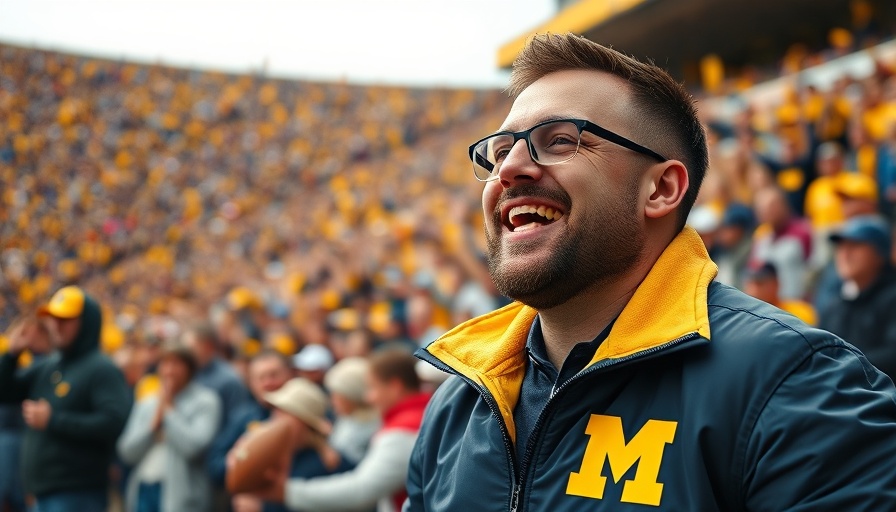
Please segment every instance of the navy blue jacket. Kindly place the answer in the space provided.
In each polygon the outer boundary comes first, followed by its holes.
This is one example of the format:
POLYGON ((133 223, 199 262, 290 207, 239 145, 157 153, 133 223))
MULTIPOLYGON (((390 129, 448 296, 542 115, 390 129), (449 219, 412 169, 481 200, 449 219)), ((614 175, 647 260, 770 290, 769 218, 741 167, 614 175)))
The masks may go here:
POLYGON ((226 458, 228 453, 233 447, 241 436, 254 426, 268 420, 271 414, 270 409, 264 407, 253 399, 243 404, 235 411, 231 411, 228 419, 221 430, 216 436, 206 455, 206 465, 207 471, 214 485, 223 488, 226 480, 226 458))
POLYGON ((624 309, 589 365, 555 392, 542 411, 529 438, 524 464, 517 460, 513 418, 526 365, 524 345, 536 311, 516 303, 461 325, 420 351, 420 357, 456 375, 440 386, 430 404, 409 466, 407 511, 499 511, 668 510, 673 511, 896 510, 896 388, 853 346, 827 332, 806 326, 794 317, 713 280, 716 270, 696 232, 687 227, 667 248, 624 309))

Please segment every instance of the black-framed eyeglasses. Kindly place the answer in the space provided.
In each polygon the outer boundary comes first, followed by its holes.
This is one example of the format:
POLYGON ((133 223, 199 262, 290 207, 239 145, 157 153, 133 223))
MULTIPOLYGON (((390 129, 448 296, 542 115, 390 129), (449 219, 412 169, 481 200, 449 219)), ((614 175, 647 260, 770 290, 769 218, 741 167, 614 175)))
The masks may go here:
POLYGON ((520 139, 525 139, 532 160, 541 165, 554 165, 566 162, 575 157, 580 146, 582 132, 587 131, 613 143, 663 162, 669 160, 652 150, 587 120, 579 119, 560 119, 542 122, 526 130, 517 132, 507 131, 497 132, 478 141, 469 147, 469 155, 472 162, 475 177, 481 181, 491 181, 497 178, 501 165, 509 152, 520 139))

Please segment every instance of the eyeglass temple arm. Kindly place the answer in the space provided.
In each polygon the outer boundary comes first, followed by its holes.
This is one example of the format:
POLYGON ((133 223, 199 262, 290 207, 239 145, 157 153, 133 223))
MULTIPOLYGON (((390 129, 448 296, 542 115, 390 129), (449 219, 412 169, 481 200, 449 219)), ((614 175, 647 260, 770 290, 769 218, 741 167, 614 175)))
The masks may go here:
POLYGON ((494 170, 494 164, 493 164, 483 157, 477 152, 472 150, 476 163, 485 169, 490 173, 494 170))
POLYGON ((606 139, 614 143, 632 150, 652 157, 661 162, 669 160, 650 149, 622 136, 612 132, 596 124, 586 121, 585 128, 606 139))

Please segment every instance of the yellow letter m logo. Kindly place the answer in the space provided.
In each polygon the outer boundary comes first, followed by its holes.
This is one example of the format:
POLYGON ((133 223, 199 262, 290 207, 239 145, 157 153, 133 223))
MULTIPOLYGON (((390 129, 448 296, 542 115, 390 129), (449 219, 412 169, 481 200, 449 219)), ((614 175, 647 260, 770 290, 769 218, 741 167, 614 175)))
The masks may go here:
POLYGON ((602 500, 606 484, 606 477, 602 475, 604 461, 608 459, 614 482, 618 484, 622 477, 634 464, 638 464, 634 478, 625 481, 621 498, 622 502, 659 506, 662 494, 663 484, 657 481, 665 445, 672 443, 678 422, 650 419, 630 441, 626 444, 620 417, 591 414, 585 433, 590 436, 579 472, 571 472, 568 482, 566 494, 602 500))

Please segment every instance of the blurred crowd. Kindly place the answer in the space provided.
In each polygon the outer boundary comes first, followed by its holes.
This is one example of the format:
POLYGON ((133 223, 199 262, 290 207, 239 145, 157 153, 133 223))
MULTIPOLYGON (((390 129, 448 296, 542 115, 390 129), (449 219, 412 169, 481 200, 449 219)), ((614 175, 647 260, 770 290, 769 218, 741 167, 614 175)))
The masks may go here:
POLYGON ((290 357, 269 347, 250 357, 242 377, 227 360, 213 327, 205 322, 189 326, 178 340, 168 340, 155 349, 150 372, 135 384, 100 349, 101 310, 97 301, 78 286, 63 287, 33 314, 16 319, 7 334, 7 350, 0 358, 0 401, 6 404, 0 409, 0 510, 47 512, 105 512, 110 509, 143 512, 203 511, 276 512, 287 510, 347 510, 395 512, 404 501, 408 461, 431 393, 448 375, 435 369, 423 370, 409 348, 397 343, 364 355, 343 357, 337 361, 325 344, 309 344, 290 357))
MULTIPOLYGON (((404 89, 297 82, 113 62, 0 46, 0 174, 3 186, 0 316, 7 323, 16 313, 45 299, 55 286, 79 282, 94 291, 107 313, 110 352, 124 343, 171 336, 171 325, 235 302, 224 299, 237 288, 250 289, 257 297, 240 296, 237 309, 263 308, 264 317, 290 328, 322 323, 321 315, 349 306, 357 310, 376 305, 391 311, 384 303, 414 284, 414 279, 447 296, 455 294, 456 282, 481 263, 453 254, 466 246, 462 225, 471 223, 472 210, 462 141, 449 130, 505 102, 498 91, 404 89), (443 185, 433 192, 433 179, 443 185)), ((225 327, 224 338, 238 352, 252 350, 283 331, 261 324, 253 333, 225 327)), ((318 340, 323 323, 291 336, 318 340)))
MULTIPOLYGON (((207 458, 200 481, 183 492, 206 489, 208 503, 255 511, 265 496, 236 498, 223 491, 227 453, 252 423, 268 419, 282 396, 269 395, 299 377, 284 393, 290 403, 303 399, 302 425, 333 423, 334 428, 311 428, 309 445, 321 458, 306 478, 358 468, 389 407, 366 411, 367 370, 340 370, 342 361, 371 363, 383 353, 411 353, 463 320, 494 310, 507 302, 494 288, 486 270, 478 184, 471 175, 466 145, 498 127, 510 103, 502 91, 419 89, 294 81, 113 61, 0 45, 0 329, 8 331, 15 318, 29 318, 61 287, 75 284, 93 296, 103 311, 98 346, 120 368, 135 405, 116 450, 113 495, 136 511, 135 496, 160 498, 149 484, 165 480, 149 435, 163 427, 157 411, 189 382, 216 393, 191 392, 190 403, 208 412, 202 443, 188 448, 207 458), (369 433, 361 443, 333 420, 363 410, 354 428, 369 433), (323 447, 335 444, 340 455, 334 465, 323 447), (149 457, 137 480, 127 478, 149 457), (325 430, 331 443, 319 442, 325 430)), ((720 270, 718 279, 843 336, 867 352, 871 361, 893 376, 896 371, 896 321, 888 314, 896 304, 892 235, 896 211, 896 50, 891 39, 870 50, 840 33, 822 53, 786 52, 773 101, 753 101, 749 92, 759 85, 740 77, 709 92, 695 90, 709 135, 712 166, 688 223, 701 234, 720 270), (844 71, 823 84, 801 81, 805 69, 861 53, 873 60, 872 70, 859 76, 844 71)), ((428 371, 419 382, 381 361, 381 380, 401 383, 403 399, 433 389, 444 376, 428 371)), ((16 361, 23 370, 46 356, 52 345, 38 335, 16 361)), ((25 429, 17 405, 0 414, 0 433, 25 429)), ((7 509, 17 511, 24 496, 5 495, 7 509)), ((16 443, 0 435, 0 450, 12 450, 16 443)), ((0 353, 9 351, 10 335, 0 339, 0 353)), ((194 470, 185 459, 184 475, 194 470)))

